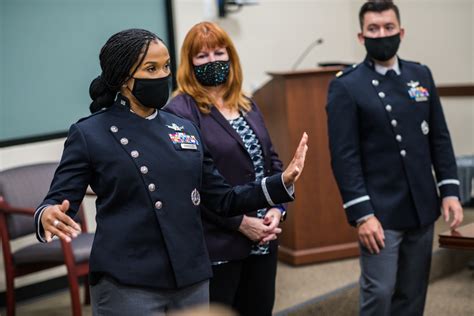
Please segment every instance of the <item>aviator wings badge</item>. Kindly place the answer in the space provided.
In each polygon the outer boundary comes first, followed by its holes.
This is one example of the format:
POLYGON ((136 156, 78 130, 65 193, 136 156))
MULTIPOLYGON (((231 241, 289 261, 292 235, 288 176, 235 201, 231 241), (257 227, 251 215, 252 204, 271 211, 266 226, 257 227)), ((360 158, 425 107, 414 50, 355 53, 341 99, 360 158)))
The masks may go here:
POLYGON ((181 131, 185 128, 183 126, 179 126, 175 123, 172 123, 172 125, 165 125, 169 128, 175 131, 181 131))

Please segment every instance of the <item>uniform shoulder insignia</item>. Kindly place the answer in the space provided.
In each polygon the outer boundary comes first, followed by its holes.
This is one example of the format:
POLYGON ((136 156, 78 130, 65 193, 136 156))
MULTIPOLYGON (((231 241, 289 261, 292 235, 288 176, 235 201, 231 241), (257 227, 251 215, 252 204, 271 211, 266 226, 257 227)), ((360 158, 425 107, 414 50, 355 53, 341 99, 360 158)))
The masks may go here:
POLYGON ((337 73, 336 72, 336 77, 339 78, 346 75, 350 73, 359 66, 357 65, 359 64, 353 64, 353 65, 342 70, 337 73))
POLYGON ((88 116, 82 118, 77 121, 77 123, 84 121, 90 118, 100 114, 104 113, 109 109, 107 108, 103 109, 102 109, 96 112, 91 114, 88 116))
POLYGON ((415 61, 403 60, 400 61, 411 64, 412 64, 418 65, 425 66, 419 62, 415 61))
POLYGON ((424 70, 428 70, 429 72, 429 67, 425 64, 415 61, 411 61, 403 60, 400 62, 407 64, 409 66, 415 68, 413 69, 424 70))

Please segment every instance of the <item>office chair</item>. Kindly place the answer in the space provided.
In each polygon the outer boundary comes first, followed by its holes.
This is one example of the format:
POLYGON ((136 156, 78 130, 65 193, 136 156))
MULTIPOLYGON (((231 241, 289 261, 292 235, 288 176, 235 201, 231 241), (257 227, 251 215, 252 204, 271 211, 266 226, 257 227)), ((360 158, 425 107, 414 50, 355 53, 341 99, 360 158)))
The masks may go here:
POLYGON ((47 193, 56 168, 58 163, 42 163, 8 169, 0 172, 0 233, 5 267, 7 316, 15 316, 15 297, 14 278, 65 264, 67 269, 67 276, 71 296, 72 316, 81 316, 81 306, 79 290, 79 278, 84 276, 85 298, 85 303, 90 304, 88 276, 89 268, 89 257, 92 245, 94 234, 88 233, 82 205, 78 214, 82 233, 70 243, 58 239, 48 243, 41 243, 37 242, 12 252, 11 242, 18 238, 35 233, 35 228, 33 215, 36 207, 41 203, 47 193))

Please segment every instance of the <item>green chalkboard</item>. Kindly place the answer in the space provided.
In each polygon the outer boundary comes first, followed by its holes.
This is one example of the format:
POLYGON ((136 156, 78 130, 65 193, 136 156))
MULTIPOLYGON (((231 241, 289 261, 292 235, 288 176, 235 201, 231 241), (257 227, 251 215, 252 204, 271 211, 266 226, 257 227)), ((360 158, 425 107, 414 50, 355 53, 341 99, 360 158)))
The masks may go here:
POLYGON ((168 16, 170 1, 162 0, 0 0, 0 143, 18 139, 65 132, 73 122, 89 114, 90 99, 88 93, 89 84, 100 72, 98 55, 101 47, 112 34, 127 28, 144 28, 156 33, 169 45, 172 32, 168 28, 170 16, 168 16))

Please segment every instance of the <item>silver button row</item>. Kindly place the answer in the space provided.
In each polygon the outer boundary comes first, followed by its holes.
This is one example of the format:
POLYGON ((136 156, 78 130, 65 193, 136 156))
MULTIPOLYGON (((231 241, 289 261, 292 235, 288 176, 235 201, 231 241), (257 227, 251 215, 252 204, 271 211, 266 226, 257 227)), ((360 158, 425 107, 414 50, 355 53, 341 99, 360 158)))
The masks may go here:
POLYGON ((401 156, 404 157, 405 157, 407 153, 406 150, 401 150, 400 153, 401 156))
POLYGON ((391 125, 394 127, 396 127, 398 123, 394 118, 392 121, 391 119, 391 125))
MULTIPOLYGON (((152 192, 156 190, 156 186, 153 182, 148 185, 148 189, 151 193, 152 192)), ((134 150, 130 152, 131 157, 136 158, 140 157, 139 156, 139 152, 136 150, 134 150)), ((141 166, 139 171, 143 174, 147 174, 149 169, 145 166, 141 166)), ((120 139, 120 143, 123 145, 127 145, 130 141, 125 137, 120 139)), ((161 209, 162 207, 162 202, 158 200, 155 204, 155 208, 157 209, 161 209)), ((113 133, 117 133, 118 132, 118 128, 114 125, 110 127, 110 129, 113 133)))

